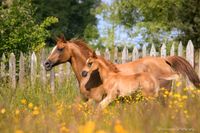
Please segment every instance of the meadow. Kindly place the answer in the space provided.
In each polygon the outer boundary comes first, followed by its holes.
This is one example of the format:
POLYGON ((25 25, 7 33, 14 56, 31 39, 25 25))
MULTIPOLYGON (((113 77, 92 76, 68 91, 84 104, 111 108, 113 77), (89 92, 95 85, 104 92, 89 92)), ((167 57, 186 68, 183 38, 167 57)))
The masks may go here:
POLYGON ((0 132, 5 133, 80 133, 162 133, 193 132, 197 133, 200 132, 200 117, 199 113, 200 107, 200 90, 192 88, 182 88, 180 92, 176 92, 176 87, 180 87, 182 83, 177 81, 174 91, 170 92, 163 88, 160 91, 160 98, 154 99, 144 99, 139 92, 132 97, 119 98, 107 108, 100 112, 95 111, 95 105, 88 105, 81 100, 75 77, 71 76, 62 86, 56 89, 55 93, 52 93, 50 87, 44 87, 38 82, 34 87, 18 88, 14 89, 10 88, 8 84, 2 82, 0 85, 0 132))

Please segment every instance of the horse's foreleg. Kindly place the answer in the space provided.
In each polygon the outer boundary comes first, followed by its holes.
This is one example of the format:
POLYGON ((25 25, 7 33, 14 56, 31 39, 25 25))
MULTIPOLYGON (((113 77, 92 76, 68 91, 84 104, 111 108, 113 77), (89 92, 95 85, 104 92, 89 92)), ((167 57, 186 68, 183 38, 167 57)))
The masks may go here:
POLYGON ((98 108, 98 110, 101 110, 105 108, 113 101, 113 97, 108 95, 99 103, 98 108))

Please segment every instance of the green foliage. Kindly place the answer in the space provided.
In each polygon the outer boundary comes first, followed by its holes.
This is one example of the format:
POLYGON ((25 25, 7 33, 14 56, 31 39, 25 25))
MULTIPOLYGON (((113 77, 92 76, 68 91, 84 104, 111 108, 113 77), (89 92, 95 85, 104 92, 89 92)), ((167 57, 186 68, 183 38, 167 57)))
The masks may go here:
POLYGON ((13 52, 18 55, 20 51, 25 53, 29 51, 30 50, 35 51, 39 49, 45 45, 45 42, 46 38, 50 36, 50 32, 47 30, 47 26, 48 27, 54 23, 58 22, 58 19, 54 17, 48 17, 43 21, 40 24, 36 23, 36 21, 34 17, 35 10, 32 5, 30 0, 15 0, 9 7, 5 8, 2 5, 0 8, 1 19, 0 20, 1 25, 0 26, 0 56, 3 53, 7 54, 8 53, 13 52))
MULTIPOLYGON (((161 0, 163 1, 157 0, 148 0, 148 4, 146 0, 115 0, 109 8, 111 9, 115 9, 115 15, 118 20, 114 22, 118 23, 117 24, 126 26, 127 29, 132 29, 134 26, 134 34, 141 34, 146 42, 154 43, 156 44, 161 42, 166 41, 171 38, 170 35, 175 34, 176 39, 183 41, 183 44, 186 45, 188 40, 192 40, 195 47, 200 47, 200 36, 199 38, 200 30, 200 2, 197 0, 193 0, 189 2, 185 0, 161 0)), ((108 7, 104 8, 107 10, 108 7)), ((132 31, 129 33, 133 34, 132 31)), ((114 17, 110 18, 111 19, 114 17)))
POLYGON ((37 19, 38 22, 42 22, 41 21, 48 16, 54 16, 58 18, 59 22, 51 27, 51 33, 53 37, 56 36, 60 36, 60 34, 64 34, 67 40, 76 37, 85 37, 86 40, 89 41, 94 38, 98 38, 98 33, 96 27, 96 18, 94 12, 93 14, 93 9, 98 5, 99 1, 100 0, 33 0, 34 6, 37 7, 36 13, 37 19))
POLYGON ((91 41, 99 36, 98 34, 98 30, 96 26, 94 25, 88 24, 84 31, 84 39, 88 41, 91 41))

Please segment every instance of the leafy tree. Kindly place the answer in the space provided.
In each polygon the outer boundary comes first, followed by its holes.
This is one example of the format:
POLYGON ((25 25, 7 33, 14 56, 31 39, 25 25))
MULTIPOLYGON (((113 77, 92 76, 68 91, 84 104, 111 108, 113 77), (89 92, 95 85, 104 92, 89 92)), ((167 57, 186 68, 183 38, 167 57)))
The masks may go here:
POLYGON ((161 0, 163 1, 157 0, 148 0, 150 1, 142 0, 114 0, 110 7, 115 8, 116 15, 119 19, 116 22, 120 25, 125 25, 130 31, 133 35, 133 26, 134 28, 134 34, 141 34, 147 42, 154 42, 158 43, 164 39, 169 39, 173 37, 184 42, 184 45, 190 38, 194 43, 195 47, 200 47, 200 0, 193 0, 189 1, 185 0, 161 0), (169 36, 173 34, 170 38, 169 36))
POLYGON ((100 0, 33 0, 34 3, 37 8, 37 19, 39 22, 41 21, 48 16, 54 16, 58 18, 60 22, 56 24, 51 27, 51 32, 53 36, 59 36, 60 34, 64 34, 67 39, 70 39, 76 37, 85 37, 86 40, 90 41, 94 38, 98 38, 98 32, 96 26, 96 18, 94 13, 93 12, 94 8, 98 6, 100 0))
POLYGON ((7 54, 8 53, 13 52, 18 55, 20 51, 25 53, 31 50, 37 50, 44 46, 46 38, 50 36, 50 32, 46 28, 54 23, 58 22, 58 19, 54 17, 49 17, 45 18, 45 20, 40 23, 36 23, 34 16, 35 11, 32 5, 30 0, 14 0, 12 4, 8 7, 5 7, 3 4, 0 8, 0 15, 1 13, 0 20, 0 24, 1 22, 0 29, 0 56, 3 53, 7 54))

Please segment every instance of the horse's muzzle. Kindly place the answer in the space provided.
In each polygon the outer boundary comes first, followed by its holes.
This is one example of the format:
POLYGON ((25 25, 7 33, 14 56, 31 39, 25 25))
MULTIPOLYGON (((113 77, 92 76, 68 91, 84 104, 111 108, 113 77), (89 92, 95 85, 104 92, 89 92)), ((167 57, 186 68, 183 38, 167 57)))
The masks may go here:
POLYGON ((52 69, 53 65, 54 64, 50 61, 49 60, 45 61, 43 65, 44 65, 46 71, 50 71, 52 69))
POLYGON ((89 72, 83 71, 82 70, 82 74, 81 72, 82 77, 86 77, 88 73, 89 72))

